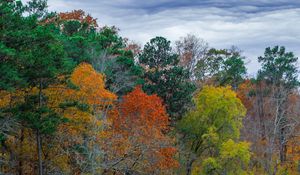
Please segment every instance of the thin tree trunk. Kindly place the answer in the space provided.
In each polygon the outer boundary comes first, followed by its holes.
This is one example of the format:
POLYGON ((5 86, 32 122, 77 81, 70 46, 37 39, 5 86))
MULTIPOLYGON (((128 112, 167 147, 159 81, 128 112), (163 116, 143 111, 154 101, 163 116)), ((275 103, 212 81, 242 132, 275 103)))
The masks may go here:
POLYGON ((192 166, 194 162, 194 159, 193 159, 189 157, 186 165, 186 175, 191 175, 192 171, 192 166))
MULTIPOLYGON (((36 139, 37 145, 38 159, 39 175, 43 175, 43 169, 42 154, 42 147, 41 138, 41 134, 39 129, 37 129, 36 132, 36 139)), ((42 79, 40 79, 39 92, 39 106, 41 109, 42 105, 42 79)))
POLYGON ((262 88, 261 82, 259 82, 259 92, 257 93, 258 95, 258 112, 260 123, 261 132, 261 136, 262 140, 265 140, 266 138, 266 134, 264 120, 264 102, 262 88))
POLYGON ((280 94, 282 93, 278 93, 279 95, 277 100, 279 105, 278 109, 279 121, 279 141, 280 147, 279 149, 280 163, 284 163, 286 160, 286 132, 285 134, 286 117, 284 111, 285 101, 281 99, 283 98, 280 94))
POLYGON ((18 165, 19 164, 18 170, 18 174, 21 175, 23 175, 23 156, 22 152, 23 152, 22 150, 24 138, 24 131, 25 130, 21 129, 20 145, 20 150, 19 161, 18 165))
POLYGON ((286 143, 285 139, 286 139, 285 137, 284 128, 281 128, 280 131, 280 136, 279 134, 280 140, 280 162, 282 163, 286 161, 286 151, 287 151, 286 147, 286 143))
POLYGON ((41 137, 39 129, 38 128, 36 132, 37 146, 38 155, 39 171, 39 175, 43 175, 43 169, 42 154, 42 148, 41 137))

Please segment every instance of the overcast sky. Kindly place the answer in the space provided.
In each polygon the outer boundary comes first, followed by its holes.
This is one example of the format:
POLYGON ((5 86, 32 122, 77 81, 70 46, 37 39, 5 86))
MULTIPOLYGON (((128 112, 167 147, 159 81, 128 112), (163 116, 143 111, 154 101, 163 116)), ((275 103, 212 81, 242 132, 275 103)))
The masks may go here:
POLYGON ((56 12, 69 11, 75 9, 82 9, 98 19, 99 25, 114 25, 118 27, 122 36, 138 42, 142 45, 150 39, 156 36, 163 36, 172 41, 174 41, 189 33, 197 35, 207 41, 211 47, 222 48, 228 48, 232 45, 236 45, 242 50, 247 58, 249 74, 253 74, 258 69, 257 56, 262 55, 265 47, 277 45, 284 45, 288 51, 293 51, 296 55, 300 57, 300 0, 180 0, 80 0, 48 0, 49 9, 56 12))

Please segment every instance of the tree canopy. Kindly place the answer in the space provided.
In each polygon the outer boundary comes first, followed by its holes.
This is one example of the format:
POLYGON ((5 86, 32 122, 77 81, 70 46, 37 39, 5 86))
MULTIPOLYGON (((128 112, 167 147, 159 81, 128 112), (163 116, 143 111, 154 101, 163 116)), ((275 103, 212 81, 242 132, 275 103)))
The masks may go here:
POLYGON ((161 174, 248 175, 252 174, 265 175, 299 175, 300 125, 300 101, 297 56, 283 46, 271 46, 266 48, 264 54, 257 58, 259 70, 255 75, 247 75, 247 63, 251 58, 246 58, 241 50, 235 46, 228 48, 213 48, 198 35, 188 34, 173 43, 163 36, 154 37, 142 47, 137 42, 124 37, 116 26, 107 26, 87 12, 79 9, 66 12, 50 12, 46 0, 30 0, 26 2, 15 0, 0 0, 0 174, 55 174, 128 175, 161 174))

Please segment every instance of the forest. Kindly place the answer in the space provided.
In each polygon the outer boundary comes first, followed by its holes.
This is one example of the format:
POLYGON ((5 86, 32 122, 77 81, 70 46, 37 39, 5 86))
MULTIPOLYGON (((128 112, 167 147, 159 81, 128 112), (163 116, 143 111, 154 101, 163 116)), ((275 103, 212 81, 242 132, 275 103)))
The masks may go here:
POLYGON ((265 53, 257 58, 260 65, 259 70, 254 76, 247 75, 246 58, 238 47, 220 49, 214 48, 198 36, 193 34, 179 36, 175 43, 162 36, 154 37, 143 46, 119 34, 120 29, 115 26, 100 25, 96 19, 83 10, 75 10, 67 12, 48 12, 47 0, 32 0, 26 3, 16 0, 0 0, 0 164, 0 174, 7 175, 136 175, 258 175, 300 175, 300 100, 297 59, 294 53, 283 46, 272 46, 260 49, 265 53))

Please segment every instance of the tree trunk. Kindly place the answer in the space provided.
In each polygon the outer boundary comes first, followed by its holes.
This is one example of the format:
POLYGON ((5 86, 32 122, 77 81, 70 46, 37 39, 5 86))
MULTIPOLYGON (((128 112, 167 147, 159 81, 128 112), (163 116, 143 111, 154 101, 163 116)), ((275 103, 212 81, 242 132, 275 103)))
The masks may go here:
POLYGON ((280 130, 280 162, 282 163, 286 161, 286 148, 284 130, 282 127, 280 130))
MULTIPOLYGON (((43 174, 43 170, 42 153, 42 149, 41 136, 39 128, 36 131, 36 139, 37 145, 38 159, 39 175, 42 175, 43 174)), ((43 87, 42 88, 43 83, 41 78, 40 80, 39 91, 39 108, 43 107, 42 106, 42 89, 43 87)))
POLYGON ((23 156, 22 151, 23 153, 22 149, 24 138, 24 131, 22 128, 21 130, 20 145, 20 152, 21 150, 19 157, 19 164, 18 162, 19 166, 18 169, 18 173, 19 175, 23 175, 23 156))
POLYGON ((260 125, 261 133, 261 139, 264 140, 266 139, 266 134, 264 120, 264 101, 263 97, 262 86, 261 82, 259 82, 259 92, 257 92, 258 98, 257 97, 258 108, 258 112, 260 125))
POLYGON ((43 169, 42 154, 42 148, 41 137, 39 129, 37 129, 36 134, 37 143, 38 159, 39 175, 43 175, 43 169))
POLYGON ((189 158, 186 165, 186 175, 191 175, 192 171, 192 167, 194 160, 190 158, 189 158))
POLYGON ((287 120, 285 115, 284 108, 286 107, 285 104, 286 101, 284 100, 282 100, 282 98, 286 98, 279 95, 281 94, 279 91, 278 95, 277 104, 279 104, 278 109, 279 127, 278 129, 279 135, 278 134, 279 140, 279 149, 280 163, 284 163, 286 160, 286 143, 287 137, 285 131, 286 133, 285 127, 286 129, 287 120))

